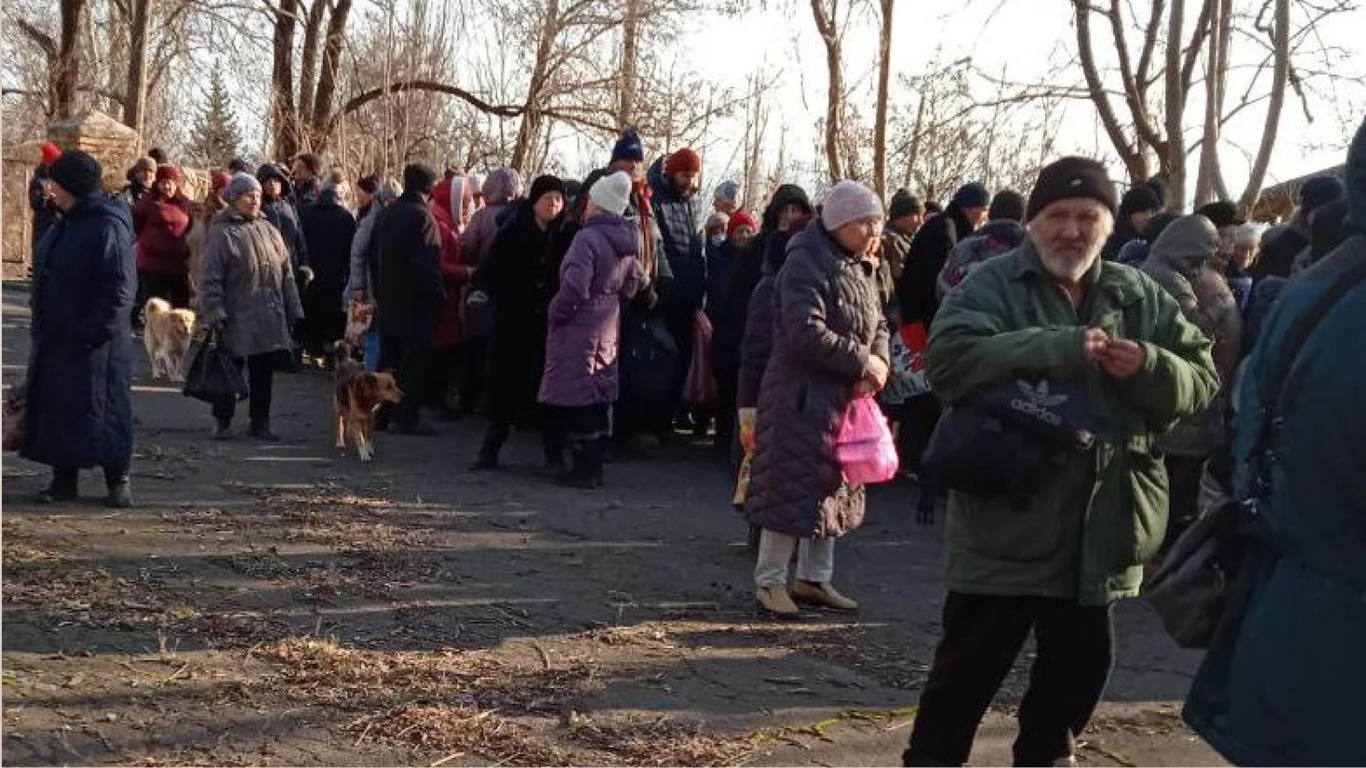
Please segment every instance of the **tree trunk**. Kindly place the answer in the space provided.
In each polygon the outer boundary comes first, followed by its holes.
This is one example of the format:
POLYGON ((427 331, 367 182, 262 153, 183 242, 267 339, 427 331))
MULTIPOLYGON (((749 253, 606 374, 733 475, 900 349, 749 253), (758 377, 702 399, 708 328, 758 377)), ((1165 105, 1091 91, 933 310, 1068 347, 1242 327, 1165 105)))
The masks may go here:
POLYGON ((904 184, 908 189, 913 188, 914 173, 918 164, 924 127, 926 104, 927 100, 923 89, 919 95, 919 99, 909 147, 907 153, 904 184))
POLYGON ((296 15, 298 8, 298 0, 280 0, 274 23, 273 49, 272 88, 271 100, 274 147, 274 153, 276 157, 290 158, 297 154, 299 143, 297 115, 293 97, 294 86, 293 67, 294 41, 297 22, 296 15))
POLYGON ((313 123, 312 117, 317 79, 318 51, 322 35, 322 24, 327 5, 326 0, 312 0, 306 19, 301 54, 301 60, 299 80, 298 117, 301 128, 301 142, 307 146, 312 146, 311 127, 313 123))
POLYGON ((325 149, 330 138, 329 129, 333 112, 337 78, 341 52, 345 41, 345 30, 353 0, 338 0, 329 20, 316 93, 311 114, 312 132, 317 142, 317 147, 320 151, 325 149))
POLYGON ((885 200, 887 195, 886 137, 888 114, 891 43, 893 18, 894 0, 881 0, 882 22, 880 33, 878 84, 874 128, 873 168, 874 186, 879 197, 885 200))
POLYGON ((560 32, 561 21, 559 0, 546 0, 540 33, 525 104, 510 164, 512 168, 524 173, 530 170, 527 166, 538 141, 542 126, 541 101, 546 82, 549 63, 556 39, 560 32))
POLYGON ((831 184, 837 183, 844 177, 839 150, 839 139, 841 127, 841 104, 843 97, 843 86, 841 52, 841 43, 836 26, 838 17, 838 0, 832 0, 828 15, 823 0, 811 0, 812 13, 819 34, 825 46, 828 72, 828 85, 824 143, 828 177, 831 184))
POLYGON ((147 89, 146 84, 147 51, 152 0, 133 0, 130 28, 129 62, 125 92, 123 122, 138 133, 144 142, 142 135, 147 89))
POLYGON ((643 0, 626 0, 622 39, 622 58, 620 74, 619 100, 617 112, 618 129, 624 129, 634 125, 636 102, 638 90, 639 42, 639 26, 642 20, 643 10, 643 0))
POLYGON ((73 117, 81 60, 78 49, 79 31, 82 16, 87 0, 60 0, 60 29, 57 56, 50 73, 54 118, 61 120, 73 117))
POLYGON ((1147 179, 1150 174, 1148 160, 1142 149, 1132 143, 1120 123, 1111 103, 1094 56, 1090 23, 1093 10, 1090 0, 1073 0, 1079 58, 1090 99, 1095 106, 1105 132, 1116 152, 1125 166, 1131 179, 1136 182, 1147 179))
POLYGON ((1250 213, 1260 195, 1272 151, 1275 144, 1289 76, 1290 64, 1290 0, 1275 0, 1273 44, 1274 69, 1267 114, 1260 146, 1240 202, 1243 209, 1250 213))
POLYGON ((1226 0, 1216 0, 1210 6, 1210 28, 1209 51, 1206 57, 1205 80, 1205 122, 1201 136, 1201 151, 1199 155, 1199 168, 1195 177, 1195 205, 1203 205, 1217 197, 1216 189, 1220 175, 1218 167, 1218 142, 1220 138, 1220 125, 1224 117, 1224 83, 1227 78, 1228 54, 1224 47, 1228 42, 1228 18, 1224 14, 1226 0))
POLYGON ((1168 207, 1173 210, 1184 210, 1186 201, 1186 179, 1185 156, 1186 149, 1183 133, 1183 106, 1185 102, 1185 93, 1182 80, 1182 53, 1180 42, 1183 38, 1184 0, 1172 0, 1170 10, 1166 52, 1165 89, 1165 150, 1162 161, 1162 174, 1168 189, 1168 207))

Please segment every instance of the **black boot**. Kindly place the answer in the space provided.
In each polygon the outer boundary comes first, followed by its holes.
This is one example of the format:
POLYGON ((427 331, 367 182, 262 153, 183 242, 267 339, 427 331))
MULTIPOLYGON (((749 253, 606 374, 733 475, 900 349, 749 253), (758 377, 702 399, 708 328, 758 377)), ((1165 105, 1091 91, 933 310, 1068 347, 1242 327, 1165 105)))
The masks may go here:
POLYGON ((510 433, 510 426, 493 422, 489 422, 477 459, 469 468, 474 471, 485 471, 499 469, 499 454, 510 433))
POLYGON ((215 420, 215 426, 210 435, 211 440, 222 441, 230 438, 231 419, 224 419, 220 418, 215 420))
POLYGON ((603 456, 606 446, 606 438, 598 438, 590 440, 574 442, 572 448, 572 466, 570 470, 560 475, 558 480, 561 484, 586 489, 597 489, 602 485, 603 479, 602 474, 603 456))
POLYGON ((268 421, 258 421, 252 423, 249 429, 249 434, 252 438, 268 442, 277 442, 281 440, 276 434, 272 432, 268 421))
POLYGON ((104 506, 110 508, 120 509, 132 507, 133 502, 131 494, 130 473, 127 467, 105 467, 105 474, 107 493, 104 506))
POLYGON ((74 500, 78 497, 78 470, 73 468, 59 467, 53 467, 53 479, 50 485, 36 496, 36 502, 40 504, 51 504, 74 500))

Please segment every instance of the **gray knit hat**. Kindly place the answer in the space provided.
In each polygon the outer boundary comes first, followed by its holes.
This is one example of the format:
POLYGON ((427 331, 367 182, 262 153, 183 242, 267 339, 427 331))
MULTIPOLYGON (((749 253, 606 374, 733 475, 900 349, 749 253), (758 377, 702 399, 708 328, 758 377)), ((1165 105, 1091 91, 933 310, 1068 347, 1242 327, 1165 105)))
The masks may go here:
POLYGON ((239 172, 234 175, 222 192, 223 199, 230 203, 245 194, 254 191, 258 193, 262 191, 261 185, 255 177, 246 173, 239 172))
POLYGON ((851 180, 840 181, 827 195, 822 206, 821 219, 826 229, 832 232, 851 222, 867 218, 880 218, 884 215, 881 201, 873 191, 862 183, 851 180))

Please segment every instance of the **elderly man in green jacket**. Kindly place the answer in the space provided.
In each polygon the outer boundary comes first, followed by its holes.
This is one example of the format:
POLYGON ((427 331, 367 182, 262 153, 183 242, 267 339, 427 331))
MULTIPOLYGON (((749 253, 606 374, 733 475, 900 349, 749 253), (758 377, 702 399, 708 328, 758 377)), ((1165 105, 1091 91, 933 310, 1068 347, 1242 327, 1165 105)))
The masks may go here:
POLYGON ((1070 156, 1042 169, 1028 205, 1028 238, 1019 249, 983 264, 948 298, 936 315, 927 354, 927 373, 937 395, 953 404, 1006 380, 1042 378, 1086 390, 1096 439, 1089 449, 1073 451, 1037 488, 1023 506, 1016 500, 952 492, 948 528, 948 594, 942 614, 943 631, 904 761, 904 765, 961 765, 968 759, 977 726, 1032 629, 1038 649, 1028 689, 1019 707, 1020 732, 1014 747, 1015 765, 1073 765, 1075 737, 1084 729, 1103 693, 1113 662, 1112 603, 1139 594, 1143 564, 1159 550, 1167 523, 1167 477, 1153 440, 1179 419, 1202 409, 1220 386, 1207 339, 1183 318, 1180 308, 1157 284, 1134 269, 1099 258, 1114 225, 1116 194, 1101 164, 1070 156))

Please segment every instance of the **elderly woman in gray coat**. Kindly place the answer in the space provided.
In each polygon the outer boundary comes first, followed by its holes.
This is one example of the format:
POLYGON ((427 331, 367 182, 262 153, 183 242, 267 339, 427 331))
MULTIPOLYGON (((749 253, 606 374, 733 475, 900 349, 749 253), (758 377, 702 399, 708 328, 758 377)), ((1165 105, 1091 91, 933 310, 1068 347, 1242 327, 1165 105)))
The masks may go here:
POLYGON ((854 610, 858 605, 832 587, 834 540, 861 525, 865 503, 864 487, 846 483, 834 447, 846 406, 855 396, 876 393, 885 384, 889 369, 888 329, 877 290, 875 261, 869 255, 880 236, 883 220, 882 202, 870 189, 854 181, 842 181, 827 195, 820 218, 790 240, 787 260, 778 275, 773 296, 773 351, 762 381, 758 407, 756 445, 747 510, 750 521, 762 529, 755 575, 758 601, 768 612, 783 618, 800 615, 794 599, 839 610, 854 610), (798 549, 797 580, 788 586, 788 564, 794 549, 798 549))
MULTIPOLYGON (((274 371, 282 355, 292 347, 292 327, 304 316, 288 250, 278 230, 261 214, 261 185, 250 175, 238 173, 222 193, 230 207, 216 215, 210 231, 199 278, 198 319, 202 328, 219 329, 225 349, 244 363, 248 372, 250 436, 270 442, 280 439, 270 430, 270 411, 274 371)), ((227 439, 235 409, 235 401, 226 399, 212 405, 216 423, 212 439, 227 439)))

